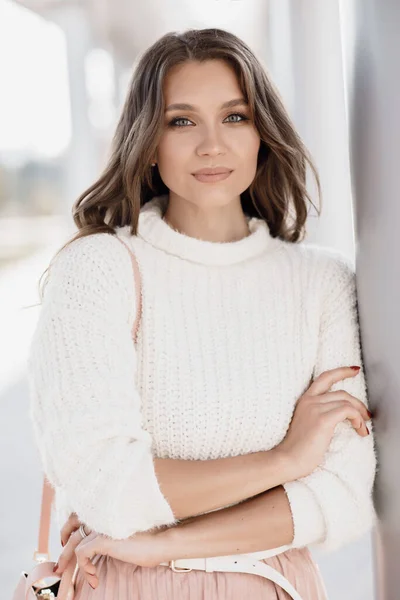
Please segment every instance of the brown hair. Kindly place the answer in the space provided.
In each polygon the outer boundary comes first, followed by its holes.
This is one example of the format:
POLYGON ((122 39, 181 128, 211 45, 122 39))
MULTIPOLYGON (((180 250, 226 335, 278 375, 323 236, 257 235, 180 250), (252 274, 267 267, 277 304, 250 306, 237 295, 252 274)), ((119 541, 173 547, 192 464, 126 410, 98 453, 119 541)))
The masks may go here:
POLYGON ((114 227, 130 225, 132 235, 136 234, 140 208, 154 196, 169 193, 161 178, 157 167, 151 168, 162 131, 164 107, 163 80, 171 68, 187 61, 225 60, 234 70, 243 94, 248 103, 251 115, 261 140, 256 175, 249 188, 240 195, 243 213, 264 219, 268 224, 272 236, 291 242, 301 241, 307 217, 307 200, 315 207, 306 189, 306 167, 310 167, 316 181, 320 202, 321 194, 319 177, 310 155, 296 131, 277 90, 262 65, 247 45, 233 34, 221 29, 190 29, 182 33, 171 32, 164 35, 143 53, 133 73, 123 108, 112 140, 110 158, 101 175, 74 203, 71 213, 79 231, 56 253, 52 260, 69 244, 79 238, 101 232, 115 234, 114 227))

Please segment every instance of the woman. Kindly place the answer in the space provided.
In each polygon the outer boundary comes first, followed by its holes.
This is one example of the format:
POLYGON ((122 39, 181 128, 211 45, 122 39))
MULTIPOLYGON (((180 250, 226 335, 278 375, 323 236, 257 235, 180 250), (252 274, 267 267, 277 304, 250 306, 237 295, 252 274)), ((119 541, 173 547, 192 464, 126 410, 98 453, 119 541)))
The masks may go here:
POLYGON ((340 547, 372 528, 375 516, 371 495, 376 466, 373 436, 365 425, 370 419, 361 353, 354 272, 342 254, 301 242, 307 215, 306 166, 318 175, 273 86, 257 58, 238 37, 217 28, 165 35, 146 51, 137 65, 115 134, 111 158, 101 178, 76 201, 73 214, 79 233, 58 253, 51 264, 40 319, 32 341, 29 360, 33 423, 46 474, 56 491, 56 505, 63 546, 57 573, 62 573, 75 553, 78 558, 77 598, 90 598, 94 587, 96 598, 197 599, 289 598, 286 592, 271 580, 254 574, 198 571, 179 572, 170 561, 273 551, 262 561, 284 575, 304 600, 326 599, 323 581, 308 547, 329 551, 340 547), (135 344, 130 333, 138 313, 141 319, 135 344), (140 268, 140 281, 133 277, 131 250, 140 268))

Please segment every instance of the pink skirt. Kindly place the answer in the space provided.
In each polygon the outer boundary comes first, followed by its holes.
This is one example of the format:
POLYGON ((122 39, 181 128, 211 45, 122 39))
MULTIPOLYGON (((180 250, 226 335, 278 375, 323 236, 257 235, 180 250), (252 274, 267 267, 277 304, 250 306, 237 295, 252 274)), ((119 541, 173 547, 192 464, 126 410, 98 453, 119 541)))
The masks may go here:
MULTIPOLYGON (((196 571, 177 573, 165 566, 149 567, 142 567, 105 556, 99 555, 92 560, 97 566, 97 572, 99 583, 96 590, 92 589, 79 570, 77 574, 74 600, 241 600, 248 598, 254 600, 288 600, 288 594, 272 582, 260 576, 252 574, 196 571)), ((305 600, 327 600, 327 593, 318 567, 307 548, 293 549, 262 561, 283 574, 305 600)))

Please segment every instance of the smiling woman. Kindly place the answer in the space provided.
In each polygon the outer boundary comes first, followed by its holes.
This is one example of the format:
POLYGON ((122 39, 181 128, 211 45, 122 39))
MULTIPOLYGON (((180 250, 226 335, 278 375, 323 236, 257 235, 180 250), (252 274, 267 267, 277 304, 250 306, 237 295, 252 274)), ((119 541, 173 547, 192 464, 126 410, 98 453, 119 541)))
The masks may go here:
POLYGON ((169 124, 161 135, 155 156, 160 176, 170 190, 168 208, 164 218, 177 230, 192 236, 195 228, 197 236, 210 241, 230 241, 244 236, 248 230, 241 205, 240 195, 249 188, 256 174, 257 160, 261 142, 247 101, 243 96, 234 69, 225 61, 216 59, 201 62, 187 61, 172 68, 164 80, 164 96, 167 107, 165 113, 169 124), (235 113, 234 108, 241 109, 242 113, 235 113))
POLYGON ((29 372, 34 429, 48 479, 55 488, 60 529, 71 532, 61 559, 78 554, 79 562, 75 600, 89 600, 96 575, 96 598, 192 600, 228 600, 259 599, 327 600, 322 579, 308 547, 314 545, 325 550, 337 549, 371 528, 375 516, 371 496, 376 463, 373 438, 364 422, 369 420, 358 325, 354 273, 342 256, 302 243, 308 211, 306 168, 314 166, 267 74, 248 46, 234 35, 218 28, 166 34, 143 54, 134 73, 114 139, 110 161, 101 177, 75 202, 73 216, 79 233, 58 252, 51 264, 40 318, 30 349, 29 372), (82 540, 74 530, 80 522, 90 534, 82 540), (136 317, 141 317, 137 335, 131 336, 136 317), (75 512, 74 527, 64 525, 75 512))

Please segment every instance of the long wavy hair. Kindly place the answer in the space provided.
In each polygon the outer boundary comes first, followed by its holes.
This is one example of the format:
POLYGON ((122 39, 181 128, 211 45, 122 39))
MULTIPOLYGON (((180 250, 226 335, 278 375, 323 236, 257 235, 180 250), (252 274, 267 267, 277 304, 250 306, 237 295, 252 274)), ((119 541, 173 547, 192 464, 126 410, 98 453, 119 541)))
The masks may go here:
POLYGON ((223 60, 234 69, 242 92, 249 105, 250 114, 261 140, 255 177, 250 186, 241 195, 241 203, 244 214, 264 219, 267 223, 272 236, 291 242, 303 241, 309 201, 320 215, 320 211, 313 203, 306 189, 306 171, 308 166, 315 178, 320 204, 321 192, 319 176, 312 159, 295 128, 277 90, 263 66, 248 46, 234 34, 218 28, 188 29, 184 33, 171 32, 164 35, 143 53, 132 75, 123 108, 112 140, 110 156, 101 176, 73 203, 72 216, 78 230, 70 240, 60 248, 39 280, 39 294, 42 299, 40 282, 56 257, 66 246, 79 238, 101 232, 115 234, 115 227, 130 225, 131 234, 136 235, 140 208, 154 196, 168 193, 168 189, 162 180, 157 167, 151 167, 162 132, 164 111, 163 82, 171 68, 188 61, 223 60))

